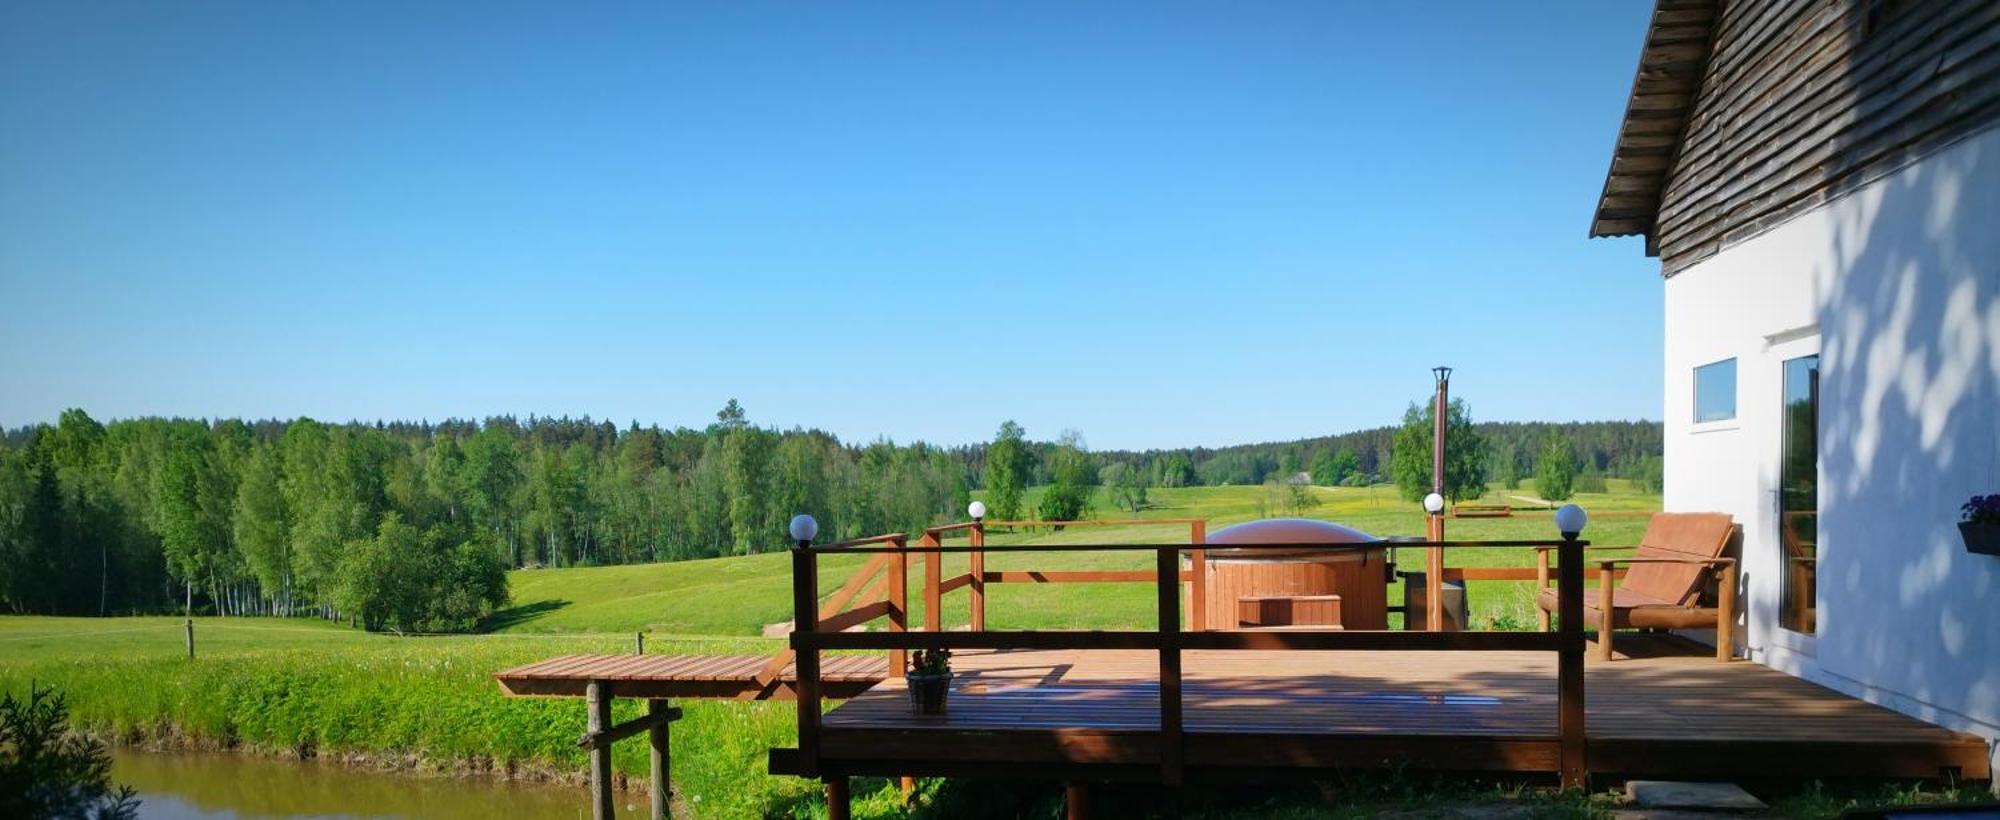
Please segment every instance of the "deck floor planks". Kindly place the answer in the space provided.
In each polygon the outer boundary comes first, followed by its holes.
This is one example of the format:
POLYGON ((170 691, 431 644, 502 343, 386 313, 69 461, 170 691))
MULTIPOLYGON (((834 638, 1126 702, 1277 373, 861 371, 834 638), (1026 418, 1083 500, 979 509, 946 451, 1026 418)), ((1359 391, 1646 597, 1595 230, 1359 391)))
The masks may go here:
MULTIPOLYGON (((1184 718, 1190 764, 1208 767, 1375 765, 1544 771, 1553 766, 1556 724, 1555 657, 1548 653, 1496 652, 1189 651, 1183 653, 1184 718)), ((1596 771, 1703 772, 1702 766, 1766 767, 1773 758, 1804 773, 1928 776, 1949 767, 1970 778, 1990 777, 1983 742, 1858 700, 1750 662, 1716 663, 1710 657, 1658 656, 1586 664, 1587 728, 1596 771)), ((866 768, 898 762, 948 763, 955 753, 980 761, 1144 766, 1158 759, 1158 655, 1148 650, 959 652, 949 715, 912 717, 902 679, 887 679, 881 654, 831 654, 821 657, 822 682, 830 696, 851 698, 827 706, 823 737, 828 758, 866 768)), ((797 669, 787 665, 774 688, 755 684, 769 656, 568 655, 525 665, 495 675, 509 694, 577 697, 591 680, 609 681, 618 697, 787 698, 797 669)))
MULTIPOLYGON (((1416 737, 1441 747, 1455 738, 1478 743, 1537 742, 1556 733, 1555 657, 1547 653, 1487 652, 1279 652, 1190 650, 1184 655, 1184 721, 1190 744, 1232 742, 1237 738, 1309 736, 1378 744, 1416 737)), ((1717 663, 1710 657, 1655 657, 1586 664, 1587 730, 1592 743, 1616 748, 1618 762, 1645 766, 1646 749, 1658 747, 1661 760, 1722 760, 1724 747, 1807 750, 1827 756, 1829 769, 1910 773, 1929 763, 1889 760, 1903 750, 1926 747, 1970 777, 1988 777, 1982 742, 1749 662, 1717 663)), ((912 717, 901 680, 888 680, 825 713, 824 727, 834 748, 874 749, 876 737, 930 754, 947 752, 954 744, 925 742, 972 734, 985 738, 1084 732, 1146 733, 1158 730, 1157 654, 1150 651, 1034 651, 961 652, 953 659, 957 675, 947 716, 912 717)), ((1151 747, 1138 740, 1126 751, 1143 758, 1151 747)), ((1518 756, 1532 766, 1543 757, 1537 753, 1518 756)))

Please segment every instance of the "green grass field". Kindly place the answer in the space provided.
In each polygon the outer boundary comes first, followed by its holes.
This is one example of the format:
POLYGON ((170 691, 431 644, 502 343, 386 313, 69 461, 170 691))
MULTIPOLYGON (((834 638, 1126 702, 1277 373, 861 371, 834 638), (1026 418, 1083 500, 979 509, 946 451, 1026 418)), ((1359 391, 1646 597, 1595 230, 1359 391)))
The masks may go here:
MULTIPOLYGON (((784 554, 622 567, 522 570, 510 576, 515 605, 498 630, 507 633, 630 632, 644 629, 667 635, 688 634, 758 636, 764 625, 790 619, 790 563, 784 554)), ((1153 590, 1150 584, 1059 585, 1011 584, 989 586, 988 617, 992 629, 1141 628, 1153 621, 1153 590)), ((1423 535, 1423 514, 1416 505, 1399 499, 1392 487, 1312 489, 1318 505, 1300 513, 1305 517, 1337 521, 1380 536, 1423 535)), ((1097 518, 1206 518, 1211 530, 1259 517, 1263 487, 1202 487, 1153 490, 1150 507, 1135 516, 1099 499, 1097 518)), ((1602 545, 1635 544, 1645 526, 1644 513, 1658 510, 1658 497, 1633 493, 1621 482, 1612 482, 1613 493, 1580 495, 1575 501, 1599 515, 1585 536, 1602 545)), ((988 544, 1184 543, 1188 535, 1185 525, 1144 526, 990 533, 988 544)), ((1000 554, 988 558, 988 569, 1150 569, 1151 557, 1143 552, 1000 554)), ((1534 622, 1530 583, 1475 582, 1469 591, 1475 623, 1517 627, 1534 622)), ((1510 519, 1448 519, 1447 536, 1454 539, 1521 539, 1553 537, 1553 521, 1547 512, 1525 512, 1510 519)), ((1461 549, 1446 554, 1450 566, 1533 566, 1532 550, 1461 549)), ((858 556, 827 558, 822 569, 821 590, 830 593, 863 562, 858 556)), ((947 625, 964 623, 968 615, 963 593, 945 599, 947 625)), ((965 571, 964 555, 945 556, 945 576, 965 571)), ((921 623, 921 596, 912 593, 912 623, 921 623)), ((1423 555, 1413 550, 1400 560, 1421 570, 1423 555)), ((1522 505, 1496 490, 1487 500, 1522 505)), ((1400 600, 1400 589, 1391 589, 1391 600, 1400 600)))
MULTIPOLYGON (((581 772, 584 760, 573 743, 585 720, 581 701, 503 698, 489 676, 495 670, 562 653, 631 651, 634 631, 648 631, 648 652, 771 653, 783 642, 758 637, 764 625, 789 619, 789 563, 785 554, 770 554, 670 564, 512 572, 514 604, 486 635, 409 637, 371 634, 307 619, 197 618, 197 659, 186 660, 180 618, 0 618, 0 688, 19 692, 32 684, 53 685, 68 695, 77 721, 100 735, 134 743, 253 749, 275 753, 365 757, 373 762, 447 772, 581 772)), ((699 816, 815 816, 824 810, 811 783, 764 775, 764 750, 792 742, 794 720, 788 703, 690 702, 674 734, 674 773, 686 809, 699 816)), ((1151 584, 1008 584, 989 587, 990 628, 1143 628, 1153 619, 1151 584)), ((1387 488, 1317 488, 1308 517, 1339 521, 1379 535, 1421 534, 1422 514, 1387 488)), ((1382 809, 1522 797, 1503 784, 1429 783, 1393 777, 1360 781, 1337 814, 1362 816, 1382 809)), ((1261 486, 1156 490, 1141 518, 1206 517, 1211 530, 1260 516, 1261 486)), ((1599 516, 1585 535, 1597 544, 1633 544, 1659 499, 1613 487, 1614 492, 1577 499, 1599 516)), ((988 543, 1172 543, 1186 538, 1184 526, 1166 525, 993 533, 988 543)), ((1470 592, 1475 624, 1514 629, 1533 622, 1526 583, 1480 582, 1470 592)), ((1127 552, 995 555, 988 562, 995 569, 1144 568, 1151 556, 1127 552)), ((1020 799, 976 784, 926 784, 923 815, 945 816, 1020 799)), ((1547 538, 1554 525, 1546 512, 1505 519, 1449 520, 1450 538, 1547 538)), ((1198 817, 1323 816, 1314 798, 1296 795, 1275 800, 1222 797, 1198 817)), ((1533 565, 1531 551, 1460 549, 1447 555, 1453 566, 1533 565)), ((903 816, 891 790, 878 781, 858 784, 857 816, 903 816)), ((1604 813, 1603 800, 1533 796, 1535 811, 1580 816, 1604 813)), ((863 559, 846 556, 827 559, 821 589, 830 593, 863 559)), ((644 774, 643 744, 620 744, 616 764, 631 776, 644 774)), ((946 623, 963 623, 966 598, 961 594, 946 598, 946 623)), ((1816 791, 1811 813, 1846 803, 1816 791)), ((963 571, 963 556, 947 556, 945 572, 963 571)), ((1101 503, 1099 518, 1124 517, 1101 503)), ((1048 808, 1018 803, 1021 814, 1048 808)), ((1421 567, 1421 553, 1402 560, 1421 567)))

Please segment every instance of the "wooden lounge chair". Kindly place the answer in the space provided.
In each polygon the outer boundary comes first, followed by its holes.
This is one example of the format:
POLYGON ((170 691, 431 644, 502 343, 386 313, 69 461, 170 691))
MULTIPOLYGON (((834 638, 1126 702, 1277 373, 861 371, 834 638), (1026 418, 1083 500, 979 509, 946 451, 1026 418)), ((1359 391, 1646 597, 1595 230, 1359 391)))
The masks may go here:
MULTIPOLYGON (((1737 530, 1730 516, 1722 513, 1661 513, 1653 516, 1634 556, 1623 558, 1588 559, 1599 569, 1599 586, 1594 596, 1586 594, 1584 618, 1597 624, 1596 658, 1611 660, 1614 630, 1621 628, 1660 629, 1715 628, 1717 661, 1728 661, 1733 655, 1733 637, 1736 603, 1736 561, 1722 555, 1737 530), (1701 594, 1710 578, 1718 581, 1717 607, 1700 606, 1701 594), (1622 581, 1615 578, 1619 566, 1630 566, 1622 581)), ((1537 564, 1539 623, 1544 632, 1550 627, 1550 615, 1558 609, 1558 593, 1549 587, 1549 547, 1538 549, 1537 564)))

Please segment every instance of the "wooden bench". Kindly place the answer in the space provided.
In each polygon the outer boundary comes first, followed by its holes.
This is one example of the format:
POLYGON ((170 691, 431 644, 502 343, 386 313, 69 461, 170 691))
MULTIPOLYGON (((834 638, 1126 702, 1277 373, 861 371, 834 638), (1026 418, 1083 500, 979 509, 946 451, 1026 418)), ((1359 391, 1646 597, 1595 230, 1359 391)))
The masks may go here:
MULTIPOLYGON (((1733 631, 1736 614, 1736 562, 1722 555, 1738 531, 1730 515, 1718 513, 1660 513, 1653 516, 1633 557, 1590 559, 1598 567, 1599 581, 1596 596, 1586 597, 1584 619, 1598 626, 1597 659, 1611 660, 1614 630, 1621 628, 1656 629, 1716 629, 1716 660, 1727 661, 1733 656, 1733 631), (1701 606, 1702 593, 1710 580, 1717 582, 1717 607, 1701 606), (1631 568, 1621 580, 1614 576, 1620 564, 1631 568)), ((1555 589, 1549 588, 1548 548, 1537 548, 1538 621, 1545 632, 1558 605, 1555 589)))
MULTIPOLYGON (((503 691, 512 696, 586 697, 591 682, 609 683, 620 697, 653 699, 686 698, 754 700, 789 700, 795 697, 796 668, 789 663, 776 670, 770 669, 773 656, 733 655, 569 655, 505 670, 494 675, 503 691)), ((821 665, 822 690, 827 697, 847 698, 858 694, 886 678, 886 659, 878 655, 826 656, 821 665)))
POLYGON ((1317 627, 1338 627, 1342 626, 1341 609, 1341 595, 1286 595, 1242 596, 1238 598, 1238 628, 1259 629, 1312 626, 1317 627))

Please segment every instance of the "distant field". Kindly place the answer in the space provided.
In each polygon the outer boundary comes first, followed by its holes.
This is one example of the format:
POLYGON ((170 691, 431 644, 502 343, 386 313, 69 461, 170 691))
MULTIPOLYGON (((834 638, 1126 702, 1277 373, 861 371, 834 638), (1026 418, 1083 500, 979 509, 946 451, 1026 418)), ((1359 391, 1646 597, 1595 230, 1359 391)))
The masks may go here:
MULTIPOLYGON (((655 631, 666 634, 759 636, 763 625, 790 619, 790 562, 782 553, 675 563, 616 567, 520 570, 510 574, 515 606, 497 630, 506 633, 655 631)), ((1147 584, 1063 585, 1010 584, 989 586, 989 625, 998 628, 1127 628, 1151 623, 1154 595, 1147 584)), ((1206 518, 1211 531, 1259 517, 1264 487, 1159 488, 1150 493, 1151 506, 1135 516, 1099 498, 1096 518, 1206 518)), ((1382 536, 1424 534, 1422 509, 1397 497, 1393 486, 1363 488, 1311 488, 1319 503, 1301 516, 1336 521, 1382 536)), ((1634 544, 1645 529, 1645 513, 1659 510, 1659 497, 1632 492, 1626 482, 1613 481, 1607 494, 1583 494, 1572 500, 1599 515, 1585 535, 1596 544, 1634 544)), ((990 533, 988 544, 1172 543, 1188 537, 1184 525, 1149 526, 990 533)), ((1519 626, 1533 622, 1531 583, 1474 582, 1470 591, 1474 622, 1519 626)), ((1149 556, 1127 552, 991 556, 989 569, 1149 569, 1149 556)), ((1553 536, 1553 521, 1546 511, 1525 512, 1509 519, 1447 519, 1447 536, 1456 539, 1527 539, 1553 536)), ((1533 566, 1532 550, 1461 550, 1447 552, 1449 566, 1533 566)), ((829 593, 862 562, 857 557, 828 559, 822 573, 821 590, 829 593)), ((963 592, 946 598, 946 624, 963 624, 967 617, 963 592)), ((1533 495, 1531 483, 1521 490, 1489 492, 1489 503, 1512 503, 1503 494, 1533 495)), ((946 576, 965 571, 965 557, 945 556, 946 576)), ((913 578, 912 621, 921 623, 921 603, 913 578)), ((1404 555, 1403 563, 1420 570, 1423 555, 1404 555)), ((1391 589, 1391 600, 1400 600, 1400 589, 1391 589)))

